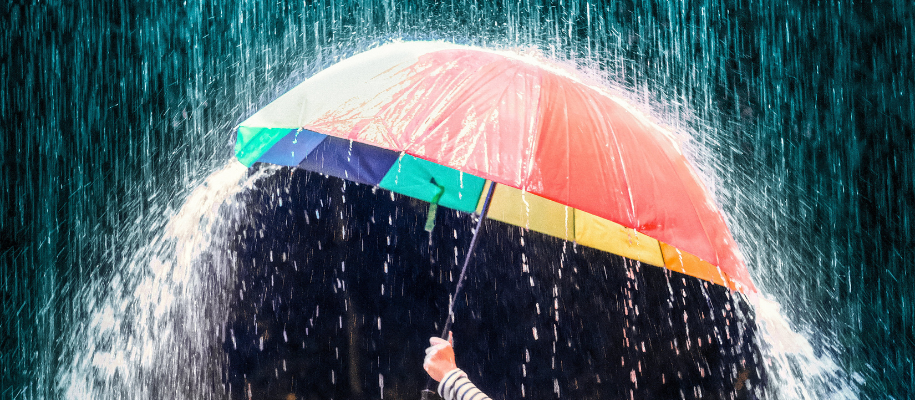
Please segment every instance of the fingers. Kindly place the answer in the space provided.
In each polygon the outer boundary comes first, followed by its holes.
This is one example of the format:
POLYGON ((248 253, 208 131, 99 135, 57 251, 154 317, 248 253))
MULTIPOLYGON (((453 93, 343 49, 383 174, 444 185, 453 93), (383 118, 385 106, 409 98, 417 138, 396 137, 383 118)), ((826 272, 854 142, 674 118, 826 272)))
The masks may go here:
POLYGON ((423 367, 433 380, 439 381, 443 378, 445 373, 456 368, 454 352, 450 341, 446 341, 440 338, 430 338, 430 342, 431 346, 426 349, 426 354, 423 363, 423 367))
POLYGON ((439 355, 439 350, 441 350, 441 348, 431 348, 429 349, 428 349, 426 354, 424 358, 424 362, 430 362, 431 360, 439 355))
POLYGON ((430 345, 436 345, 440 343, 446 343, 446 342, 453 346, 454 341, 453 338, 453 332, 449 331, 448 333, 448 337, 447 341, 444 339, 437 337, 432 337, 429 339, 430 343, 430 345))
POLYGON ((451 332, 449 332, 448 341, 438 337, 431 337, 429 340, 431 346, 425 349, 425 356, 423 364, 428 373, 430 368, 437 369, 436 364, 440 362, 444 359, 451 359, 450 363, 453 364, 453 350, 451 350, 453 342, 453 336, 451 332), (446 350, 442 353, 440 352, 446 350))
POLYGON ((432 353, 436 352, 442 348, 438 346, 431 346, 425 349, 425 354, 428 355, 432 353))
POLYGON ((425 354, 429 355, 430 354, 437 352, 447 347, 450 347, 450 343, 444 342, 429 347, 425 350, 425 354))

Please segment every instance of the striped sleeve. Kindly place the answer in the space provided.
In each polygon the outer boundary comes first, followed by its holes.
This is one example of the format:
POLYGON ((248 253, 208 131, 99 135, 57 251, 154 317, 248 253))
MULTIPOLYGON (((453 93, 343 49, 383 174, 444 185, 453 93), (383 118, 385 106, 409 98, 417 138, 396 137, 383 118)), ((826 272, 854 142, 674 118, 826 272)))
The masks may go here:
POLYGON ((446 400, 492 400, 488 396, 483 393, 470 381, 462 370, 456 368, 445 374, 438 387, 438 393, 446 400))

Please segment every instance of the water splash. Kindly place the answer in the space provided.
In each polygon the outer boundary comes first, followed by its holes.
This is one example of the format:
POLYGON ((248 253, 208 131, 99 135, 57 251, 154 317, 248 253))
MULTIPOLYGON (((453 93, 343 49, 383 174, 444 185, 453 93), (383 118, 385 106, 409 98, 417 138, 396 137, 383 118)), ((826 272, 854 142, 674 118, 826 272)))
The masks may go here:
POLYGON ((779 304, 773 300, 761 296, 755 305, 756 319, 760 327, 763 357, 770 376, 769 398, 777 399, 859 399, 859 385, 863 384, 863 378, 857 373, 848 373, 836 363, 832 355, 839 349, 833 345, 825 345, 828 351, 815 351, 810 338, 823 334, 807 329, 794 327, 785 317, 779 304))
MULTIPOLYGON (((100 306, 128 287, 123 277, 104 283, 89 265, 118 259, 140 260, 135 249, 110 252, 96 233, 112 229, 123 233, 116 208, 157 194, 163 181, 176 182, 163 166, 195 171, 200 149, 211 149, 218 140, 202 132, 262 105, 289 83, 352 51, 345 41, 359 38, 367 43, 397 35, 426 38, 454 38, 480 44, 507 41, 515 46, 535 43, 550 55, 596 61, 600 68, 635 86, 673 87, 673 101, 659 108, 675 113, 693 107, 701 118, 718 109, 730 109, 734 116, 736 143, 715 143, 737 168, 744 158, 779 164, 780 174, 761 173, 765 182, 755 184, 734 172, 721 187, 740 187, 752 196, 765 192, 770 201, 745 214, 734 213, 739 225, 759 224, 770 237, 739 240, 742 244, 803 240, 823 249, 806 258, 819 264, 815 271, 772 248, 757 252, 774 260, 769 271, 756 275, 772 282, 768 293, 780 300, 793 320, 810 320, 810 327, 794 328, 798 340, 820 346, 813 337, 838 336, 844 365, 874 367, 866 376, 874 397, 905 395, 911 386, 911 340, 911 313, 904 312, 913 280, 897 279, 909 259, 904 240, 882 241, 883 237, 906 238, 912 219, 904 204, 912 185, 886 177, 903 176, 912 158, 902 156, 913 110, 904 90, 910 83, 912 36, 895 34, 912 20, 905 3, 827 2, 820 4, 749 2, 666 2, 653 7, 618 1, 605 7, 583 1, 498 3, 461 1, 399 4, 386 0, 375 10, 358 2, 325 1, 294 4, 233 1, 202 7, 193 2, 126 8, 11 4, 9 40, 4 41, 11 63, 10 84, 2 88, 3 113, 26 133, 4 143, 4 154, 14 162, 1 179, 9 184, 4 212, 4 255, 11 288, 5 334, 14 339, 2 354, 4 396, 44 398, 55 369, 67 370, 79 344, 116 348, 105 340, 58 336, 57 323, 76 324, 71 330, 84 334, 117 328, 121 307, 112 307, 109 320, 100 306), (822 225, 814 231, 760 217, 765 212, 786 218, 780 208, 793 208, 798 218, 822 225), (76 318, 54 310, 81 302, 87 318, 76 318), (94 289, 79 290, 74 302, 70 290, 89 280, 94 289), (63 366, 58 367, 57 342, 65 347, 63 366), (860 64, 860 54, 870 54, 875 62, 860 64), (88 329, 90 319, 97 315, 99 327, 88 329)), ((127 235, 140 242, 165 228, 167 217, 127 235)), ((90 395, 105 379, 79 375, 90 395)), ((786 397, 800 397, 818 391, 785 391, 786 397)), ((111 362, 130 362, 130 355, 112 355, 111 362)), ((821 357, 805 357, 812 363, 826 362, 821 357)), ((76 387, 62 380, 59 388, 76 387)), ((792 372, 801 380, 806 370, 792 372)), ((116 261, 120 268, 134 261, 116 261)))
POLYGON ((227 232, 245 216, 243 205, 237 198, 255 183, 276 169, 265 168, 249 175, 246 167, 234 160, 213 173, 190 193, 180 210, 161 213, 144 229, 137 227, 130 232, 121 262, 109 280, 97 280, 78 295, 83 304, 81 312, 86 316, 73 329, 64 346, 67 359, 58 373, 58 391, 67 398, 118 399, 186 398, 191 399, 222 398, 225 391, 222 387, 225 357, 222 353, 223 329, 231 300, 230 291, 233 287, 236 261, 227 232), (130 251, 131 243, 140 246, 137 251, 130 251))

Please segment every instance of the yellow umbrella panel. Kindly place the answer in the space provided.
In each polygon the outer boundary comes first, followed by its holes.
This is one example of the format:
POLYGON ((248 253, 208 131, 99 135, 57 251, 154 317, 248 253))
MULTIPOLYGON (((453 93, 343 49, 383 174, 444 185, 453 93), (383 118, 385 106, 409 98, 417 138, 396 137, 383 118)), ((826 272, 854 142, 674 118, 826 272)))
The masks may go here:
MULTIPOLYGON (((505 185, 497 185, 487 214, 487 218, 527 229, 596 249, 618 255, 650 265, 662 267, 711 282, 734 290, 739 287, 722 271, 712 264, 677 248, 614 222, 524 191, 505 185)), ((477 209, 478 213, 482 208, 484 197, 481 197, 477 209)), ((484 193, 492 183, 487 181, 484 193)))

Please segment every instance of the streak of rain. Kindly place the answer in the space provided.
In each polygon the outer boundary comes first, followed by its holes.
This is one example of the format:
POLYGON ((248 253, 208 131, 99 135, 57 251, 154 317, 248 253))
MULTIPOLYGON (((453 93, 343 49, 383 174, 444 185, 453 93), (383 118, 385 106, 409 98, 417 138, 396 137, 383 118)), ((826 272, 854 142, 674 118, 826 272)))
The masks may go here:
POLYGON ((455 300, 455 348, 465 370, 496 398, 598 398, 607 393, 620 397, 735 398, 908 398, 915 387, 912 260, 915 189, 915 45, 915 12, 910 2, 696 1, 635 2, 525 1, 283 1, 230 0, 219 2, 5 2, 0 42, 0 151, 3 155, 0 232, 3 305, 0 398, 179 399, 240 398, 415 398, 427 378, 420 367, 423 349, 447 313, 457 262, 464 256, 473 228, 470 216, 442 210, 432 236, 421 229, 427 206, 402 196, 304 171, 260 166, 249 170, 232 160, 233 127, 298 82, 353 54, 397 40, 440 40, 542 55, 579 69, 672 131, 725 215, 762 294, 748 300, 716 286, 693 282, 674 272, 618 258, 522 229, 487 223, 465 294, 455 300))

